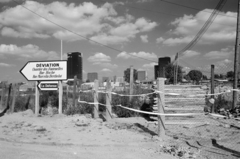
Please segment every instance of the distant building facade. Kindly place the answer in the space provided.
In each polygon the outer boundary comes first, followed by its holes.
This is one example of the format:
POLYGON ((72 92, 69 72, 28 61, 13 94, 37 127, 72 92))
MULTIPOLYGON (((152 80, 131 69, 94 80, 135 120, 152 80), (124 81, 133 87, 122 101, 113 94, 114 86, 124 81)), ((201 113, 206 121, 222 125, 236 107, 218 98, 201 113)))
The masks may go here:
POLYGON ((88 78, 89 82, 94 82, 94 80, 98 80, 98 73, 94 72, 90 73, 88 73, 87 76, 87 80, 88 78))
POLYGON ((111 78, 108 77, 102 77, 102 82, 106 82, 111 78))
POLYGON ((158 61, 158 70, 156 70, 156 73, 158 73, 158 76, 156 77, 165 77, 165 69, 168 64, 171 63, 171 58, 169 57, 161 57, 163 58, 159 58, 158 61))
POLYGON ((123 83, 124 83, 124 77, 116 77, 116 82, 123 83))
POLYGON ((147 80, 147 72, 145 71, 137 71, 137 80, 141 81, 139 82, 146 80, 147 80))
POLYGON ((68 79, 74 79, 75 74, 77 77, 77 79, 82 80, 83 78, 82 69, 83 71, 82 57, 82 53, 78 52, 73 52, 66 54, 68 55, 67 62, 67 75, 68 79))

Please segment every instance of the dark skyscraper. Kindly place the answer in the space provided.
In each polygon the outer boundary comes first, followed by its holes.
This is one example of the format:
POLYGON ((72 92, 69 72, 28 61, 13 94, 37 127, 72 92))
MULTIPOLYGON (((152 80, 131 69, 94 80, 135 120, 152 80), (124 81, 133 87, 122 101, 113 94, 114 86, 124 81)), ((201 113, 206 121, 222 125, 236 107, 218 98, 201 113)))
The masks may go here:
POLYGON ((154 65, 154 79, 157 79, 159 76, 159 69, 158 65, 154 65))
POLYGON ((67 72, 68 76, 67 74, 68 79, 73 79, 75 75, 77 75, 77 79, 82 80, 82 69, 83 71, 82 64, 82 53, 78 52, 70 52, 72 53, 68 53, 67 66, 67 72))
POLYGON ((161 57, 163 58, 159 58, 158 63, 159 70, 158 68, 159 73, 159 77, 165 77, 165 69, 166 65, 167 65, 171 62, 171 58, 169 57, 161 57))

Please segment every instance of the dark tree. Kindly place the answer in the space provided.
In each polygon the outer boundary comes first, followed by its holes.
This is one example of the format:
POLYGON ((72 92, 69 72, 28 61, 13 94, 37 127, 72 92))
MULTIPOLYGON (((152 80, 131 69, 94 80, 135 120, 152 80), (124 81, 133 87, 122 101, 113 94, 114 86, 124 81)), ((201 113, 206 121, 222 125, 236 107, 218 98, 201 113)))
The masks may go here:
POLYGON ((190 75, 184 75, 184 79, 187 79, 185 80, 190 81, 192 79, 188 76, 190 75))
POLYGON ((220 79, 218 78, 220 78, 219 74, 214 74, 214 78, 220 79))
POLYGON ((199 84, 199 82, 202 78, 202 76, 203 76, 201 71, 197 70, 191 70, 188 74, 190 78, 194 83, 199 84))
POLYGON ((227 78, 233 79, 234 75, 234 72, 232 71, 227 72, 227 76, 226 74, 227 78))
POLYGON ((222 74, 220 74, 219 77, 220 79, 224 79, 224 75, 222 74))
MULTIPOLYGON (((174 65, 171 63, 169 64, 165 67, 165 76, 168 80, 169 83, 173 83, 174 81, 174 68, 176 68, 176 65, 174 65)), ((178 67, 177 82, 181 82, 182 80, 183 73, 182 72, 182 66, 178 66, 177 69, 178 67)))
MULTIPOLYGON (((125 70, 124 73, 124 80, 129 83, 130 83, 130 68, 129 68, 125 70)), ((133 69, 133 74, 134 78, 133 76, 133 81, 134 83, 137 79, 137 70, 135 69, 133 69)))
POLYGON ((202 78, 203 80, 207 80, 208 79, 206 75, 203 75, 202 78))

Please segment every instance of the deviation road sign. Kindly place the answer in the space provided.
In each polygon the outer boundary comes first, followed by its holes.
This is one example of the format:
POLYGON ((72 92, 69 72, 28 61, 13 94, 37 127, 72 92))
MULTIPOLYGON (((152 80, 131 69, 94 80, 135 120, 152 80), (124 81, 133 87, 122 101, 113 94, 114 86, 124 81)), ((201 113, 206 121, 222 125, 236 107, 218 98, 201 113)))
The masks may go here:
POLYGON ((51 91, 58 90, 58 81, 41 81, 40 83, 39 81, 38 88, 42 91, 51 91))
POLYGON ((21 74, 29 81, 49 81, 66 80, 67 78, 67 61, 30 61, 26 63, 20 71, 21 74))

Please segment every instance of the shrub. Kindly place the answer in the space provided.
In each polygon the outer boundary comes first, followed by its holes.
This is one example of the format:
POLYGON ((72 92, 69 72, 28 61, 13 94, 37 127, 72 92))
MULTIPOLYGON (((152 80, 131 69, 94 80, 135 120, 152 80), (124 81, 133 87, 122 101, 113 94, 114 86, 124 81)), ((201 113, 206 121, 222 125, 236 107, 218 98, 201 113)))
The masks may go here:
POLYGON ((15 100, 15 103, 14 112, 25 111, 27 109, 32 109, 33 111, 36 109, 33 109, 34 105, 32 101, 31 100, 31 96, 29 95, 27 96, 17 96, 15 100))
MULTIPOLYGON (((226 110, 231 110, 232 107, 233 93, 231 92, 227 93, 221 94, 219 95, 217 95, 213 98, 215 99, 214 106, 214 111, 217 112, 222 108, 224 108, 226 110)), ((225 92, 227 90, 232 89, 232 87, 225 86, 223 87, 216 87, 214 90, 215 93, 225 92)), ((206 97, 206 104, 207 106, 209 99, 212 97, 206 97)))
MULTIPOLYGON (((138 113, 119 107, 115 106, 120 104, 129 108, 139 109, 141 107, 142 103, 142 102, 139 97, 140 96, 133 97, 131 101, 129 103, 129 97, 127 96, 112 95, 112 104, 111 102, 112 108, 112 112, 116 114, 117 116, 122 117, 129 117, 138 116, 138 113)), ((78 103, 77 106, 73 107, 71 106, 67 108, 64 112, 66 115, 81 114, 89 113, 93 113, 94 105, 87 104, 83 103, 78 103)), ((91 93, 81 93, 80 95, 81 101, 91 102, 95 101, 93 99, 93 94, 91 93)), ((135 85, 133 94, 143 94, 151 92, 151 90, 142 89, 140 86, 136 86, 135 85)), ((106 94, 104 93, 99 93, 98 96, 98 102, 104 104, 106 104, 106 94)), ((99 111, 106 111, 106 106, 104 105, 99 104, 99 111)), ((128 94, 128 92, 120 91, 115 93, 122 94, 128 94)))
MULTIPOLYGON (((135 109, 139 109, 143 103, 139 96, 133 96, 131 101, 129 101, 129 97, 128 96, 124 96, 114 95, 112 97, 112 103, 113 107, 112 109, 115 114, 119 117, 129 117, 138 116, 139 114, 139 113, 129 110, 116 106, 117 105, 121 104, 121 105, 126 107, 135 109)), ((147 89, 143 89, 139 86, 136 86, 135 85, 133 94, 145 94, 151 92, 153 91, 147 89)), ((130 93, 124 92, 117 92, 115 93, 122 94, 128 94, 130 93)), ((152 95, 151 96, 152 98, 152 95)))
MULTIPOLYGON (((64 110, 64 114, 68 115, 81 114, 92 113, 93 111, 94 105, 92 105, 84 103, 78 103, 77 101, 77 105, 74 107, 71 105, 70 105, 64 110)), ((89 102, 93 102, 93 94, 91 93, 81 93, 80 100, 83 101, 89 102)))

